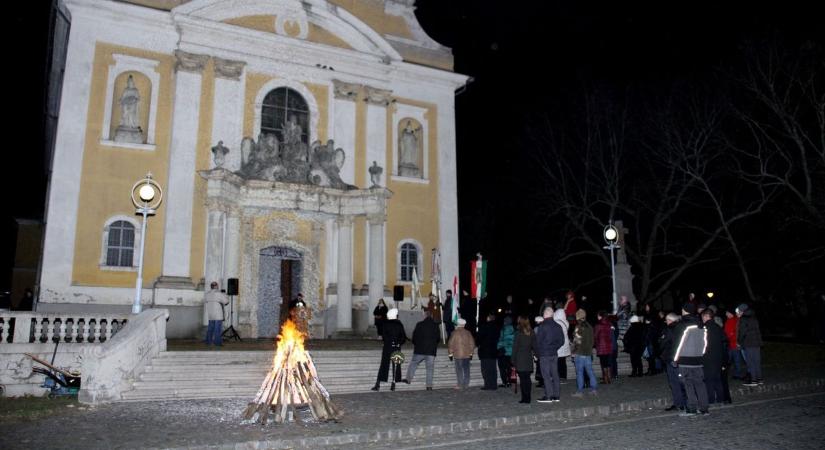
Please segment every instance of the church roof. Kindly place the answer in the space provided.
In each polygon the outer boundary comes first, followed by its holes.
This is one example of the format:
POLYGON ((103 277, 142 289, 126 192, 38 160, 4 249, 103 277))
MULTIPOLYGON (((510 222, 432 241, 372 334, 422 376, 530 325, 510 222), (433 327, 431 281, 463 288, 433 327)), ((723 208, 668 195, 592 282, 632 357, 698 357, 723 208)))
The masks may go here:
MULTIPOLYGON (((414 0, 271 0, 274 1, 295 1, 314 7, 320 7, 330 10, 341 8, 365 24, 386 40, 405 62, 451 71, 453 70, 453 57, 451 49, 440 44, 430 38, 422 28, 414 13, 414 0)), ((122 2, 165 11, 170 11, 177 7, 197 1, 198 0, 115 0, 122 2)), ((238 20, 230 22, 238 25, 238 20)))

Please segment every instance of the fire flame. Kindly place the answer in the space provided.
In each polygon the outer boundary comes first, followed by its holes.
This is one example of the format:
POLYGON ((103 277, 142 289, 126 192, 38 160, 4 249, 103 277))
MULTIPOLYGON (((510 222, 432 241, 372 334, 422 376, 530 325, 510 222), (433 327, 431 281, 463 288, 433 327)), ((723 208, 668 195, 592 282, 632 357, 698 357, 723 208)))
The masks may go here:
POLYGON ((305 336, 292 320, 288 320, 283 324, 277 339, 277 344, 273 367, 276 368, 287 366, 294 367, 296 363, 306 362, 307 358, 307 354, 304 347, 305 336))

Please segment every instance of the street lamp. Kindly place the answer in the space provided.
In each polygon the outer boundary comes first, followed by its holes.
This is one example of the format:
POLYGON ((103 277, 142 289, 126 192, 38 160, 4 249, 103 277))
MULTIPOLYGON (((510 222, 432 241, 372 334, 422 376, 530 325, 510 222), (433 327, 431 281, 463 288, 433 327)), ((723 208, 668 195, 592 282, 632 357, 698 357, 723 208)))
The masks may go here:
POLYGON ((158 184, 152 178, 151 172, 149 172, 144 179, 137 181, 133 186, 131 192, 131 199, 136 208, 136 213, 141 214, 143 218, 140 239, 140 249, 138 258, 138 272, 136 282, 136 289, 134 301, 132 308, 132 314, 139 314, 141 311, 141 300, 142 278, 144 247, 147 223, 147 216, 155 213, 162 200, 162 190, 158 184))
POLYGON ((709 300, 713 298, 715 294, 713 293, 715 292, 710 291, 706 293, 706 297, 707 296, 709 300))
POLYGON ((612 220, 604 227, 603 236, 608 245, 603 248, 610 250, 610 255, 612 279, 612 285, 613 289, 612 296, 613 309, 614 313, 618 311, 618 306, 616 285, 615 262, 614 253, 615 249, 620 248, 618 244, 618 229, 613 225, 612 220))

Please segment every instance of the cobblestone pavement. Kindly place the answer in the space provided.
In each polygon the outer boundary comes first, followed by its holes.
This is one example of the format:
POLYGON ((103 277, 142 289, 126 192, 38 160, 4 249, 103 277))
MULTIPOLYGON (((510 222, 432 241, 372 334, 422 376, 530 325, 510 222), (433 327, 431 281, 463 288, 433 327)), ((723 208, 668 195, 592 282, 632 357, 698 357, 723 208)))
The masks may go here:
MULTIPOLYGON (((340 423, 245 425, 239 423, 240 414, 249 399, 120 403, 82 409, 75 407, 70 414, 63 414, 32 422, 8 422, 0 424, 0 449, 29 448, 157 448, 220 445, 259 441, 267 441, 376 432, 415 426, 444 425, 454 422, 541 413, 588 406, 615 405, 630 401, 666 397, 668 392, 664 375, 634 379, 624 378, 617 383, 600 387, 600 396, 575 399, 569 396, 575 389, 572 381, 562 386, 562 403, 519 405, 518 397, 512 390, 482 391, 475 389, 464 391, 448 390, 368 393, 334 396, 333 400, 345 410, 345 416, 340 423)), ((764 376, 768 382, 801 380, 825 377, 822 367, 791 370, 767 369, 764 376)), ((473 376, 478 376, 478 361, 473 361, 473 376)), ((534 390, 534 399, 540 396, 539 390, 534 390)))
POLYGON ((825 422, 825 392, 791 395, 769 395, 713 410, 709 416, 688 418, 660 411, 647 411, 613 418, 576 420, 565 423, 550 423, 539 426, 522 426, 504 430, 448 435, 433 439, 410 442, 394 442, 385 446, 374 445, 358 447, 364 449, 392 448, 398 450, 429 449, 447 448, 451 449, 484 450, 515 449, 521 450, 555 448, 574 449, 614 448, 631 449, 676 449, 681 448, 719 450, 748 448, 761 449, 822 449, 822 427, 825 422))

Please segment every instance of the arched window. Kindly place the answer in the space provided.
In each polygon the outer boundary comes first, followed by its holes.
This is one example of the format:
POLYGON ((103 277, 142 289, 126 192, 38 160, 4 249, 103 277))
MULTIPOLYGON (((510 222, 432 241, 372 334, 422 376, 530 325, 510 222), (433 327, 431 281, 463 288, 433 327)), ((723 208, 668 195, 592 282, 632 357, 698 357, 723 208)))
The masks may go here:
POLYGON ((410 242, 406 242, 401 245, 399 252, 399 281, 404 281, 409 282, 413 280, 413 269, 415 268, 420 281, 422 275, 419 262, 420 252, 418 246, 410 242))
POLYGON ((275 134, 280 142, 284 142, 284 129, 289 120, 294 117, 297 124, 301 129, 301 141, 308 144, 309 138, 309 109, 307 103, 301 95, 301 94, 294 90, 286 87, 280 87, 269 92, 264 99, 261 112, 261 127, 260 132, 264 134, 275 134))
POLYGON ((119 220, 110 224, 106 230, 106 234, 105 265, 112 267, 133 267, 133 262, 135 239, 135 229, 134 225, 124 220, 119 220))

